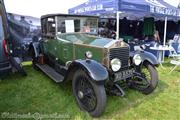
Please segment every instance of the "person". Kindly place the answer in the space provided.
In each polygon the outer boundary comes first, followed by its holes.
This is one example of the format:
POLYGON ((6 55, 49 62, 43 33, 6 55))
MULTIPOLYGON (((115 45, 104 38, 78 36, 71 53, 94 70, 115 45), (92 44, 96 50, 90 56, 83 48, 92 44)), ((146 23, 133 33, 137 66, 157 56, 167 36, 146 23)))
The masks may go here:
POLYGON ((113 26, 111 22, 111 20, 108 20, 107 24, 106 22, 106 26, 110 31, 113 27, 113 26))
POLYGON ((160 39, 159 32, 157 29, 155 29, 154 34, 154 38, 155 42, 156 42, 160 43, 160 39))
POLYGON ((83 32, 88 33, 90 32, 90 26, 84 26, 82 27, 80 32, 85 33, 83 32))
POLYGON ((152 43, 156 42, 154 43, 160 43, 160 39, 159 32, 156 28, 155 26, 154 29, 154 35, 148 36, 146 35, 144 40, 147 42, 154 42, 152 43))
POLYGON ((86 24, 85 22, 84 27, 83 25, 80 31, 81 32, 90 33, 91 31, 90 24, 91 26, 90 22, 86 21, 86 24))
POLYGON ((30 24, 26 21, 25 16, 21 16, 20 18, 20 22, 28 25, 30 24))
POLYGON ((129 22, 125 16, 121 21, 121 28, 120 32, 121 30, 121 35, 123 36, 127 36, 129 32, 129 22))

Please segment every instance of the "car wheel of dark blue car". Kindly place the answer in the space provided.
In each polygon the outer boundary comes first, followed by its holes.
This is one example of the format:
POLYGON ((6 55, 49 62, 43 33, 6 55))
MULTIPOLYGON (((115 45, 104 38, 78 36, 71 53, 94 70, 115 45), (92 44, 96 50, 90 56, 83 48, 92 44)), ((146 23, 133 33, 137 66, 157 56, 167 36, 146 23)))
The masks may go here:
POLYGON ((156 87, 158 83, 158 76, 157 71, 153 65, 148 62, 144 62, 146 63, 143 63, 142 67, 138 69, 140 70, 138 71, 141 75, 142 79, 136 78, 133 80, 132 85, 133 88, 138 90, 144 94, 149 94, 154 91, 154 90, 156 87))
POLYGON ((24 76, 27 76, 27 74, 25 70, 23 69, 20 59, 18 57, 14 57, 10 56, 10 61, 13 67, 15 67, 15 70, 16 68, 18 72, 24 76))
POLYGON ((73 78, 74 78, 72 82, 73 89, 73 93, 76 99, 77 103, 81 109, 88 112, 91 116, 96 117, 100 116, 103 112, 105 108, 106 102, 106 94, 105 89, 103 84, 98 84, 93 82, 89 76, 82 70, 77 70, 75 74, 73 78))

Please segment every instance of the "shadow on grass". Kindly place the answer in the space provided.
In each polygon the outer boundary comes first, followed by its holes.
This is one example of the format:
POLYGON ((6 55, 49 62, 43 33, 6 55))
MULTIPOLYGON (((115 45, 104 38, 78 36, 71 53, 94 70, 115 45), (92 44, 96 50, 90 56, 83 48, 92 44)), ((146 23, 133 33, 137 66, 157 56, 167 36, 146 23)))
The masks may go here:
POLYGON ((156 98, 161 93, 166 89, 168 88, 168 86, 164 81, 160 80, 158 85, 155 91, 149 95, 144 95, 137 91, 132 89, 128 89, 124 92, 126 92, 126 95, 124 97, 108 96, 108 102, 106 110, 102 117, 103 118, 110 119, 115 117, 116 119, 116 116, 120 117, 125 113, 128 111, 129 111, 129 109, 137 107, 143 103, 149 101, 150 101, 156 98))
MULTIPOLYGON (((23 77, 19 74, 12 74, 4 79, 2 83, 4 84, 8 84, 12 82, 14 83, 17 82, 24 82, 23 86, 24 85, 26 86, 34 84, 39 84, 39 86, 37 85, 35 89, 40 90, 38 91, 42 94, 47 94, 47 96, 43 95, 43 97, 38 99, 40 106, 39 104, 40 107, 43 102, 49 103, 50 100, 52 102, 50 106, 45 106, 49 108, 45 111, 43 107, 41 108, 34 108, 30 105, 29 105, 31 111, 27 111, 29 110, 23 107, 27 106, 25 105, 21 107, 27 110, 24 111, 30 112, 35 111, 33 112, 39 111, 40 113, 43 109, 43 112, 52 112, 57 111, 57 112, 61 111, 66 113, 70 115, 72 119, 73 118, 78 118, 82 119, 87 118, 92 119, 88 114, 84 112, 80 112, 79 107, 75 104, 75 100, 72 94, 72 91, 71 82, 59 84, 55 83, 54 81, 50 79, 40 71, 36 71, 29 65, 23 66, 28 74, 28 76, 27 77, 23 77), (57 99, 58 100, 63 97, 66 98, 62 100, 61 103, 57 103, 57 99), (46 84, 48 86, 48 90, 46 91, 45 90, 46 84), (42 86, 40 85, 45 86, 44 88, 39 88, 37 87, 42 86), (39 80, 37 83, 36 80, 32 81, 30 80, 35 79, 39 80), (30 84, 24 83, 28 80, 30 84), (51 98, 55 98, 53 100, 49 99, 51 98), (55 109, 54 108, 54 107, 60 107, 55 109), (45 92, 49 92, 50 93, 43 93, 45 92), (47 84, 50 84, 49 87, 47 84), (57 89, 52 89, 52 88, 56 88, 57 89), (43 99, 47 98, 46 99, 46 100, 43 99), (55 92, 54 94, 52 93, 55 92), (50 98, 48 97, 51 96, 50 98), (54 110, 49 110, 52 109, 54 110)), ((160 80, 157 89, 151 94, 147 96, 142 94, 137 91, 130 89, 125 90, 126 94, 124 97, 110 96, 108 96, 107 102, 106 109, 104 113, 100 118, 105 119, 110 119, 113 117, 120 117, 125 113, 131 108, 134 108, 145 102, 153 100, 155 98, 166 89, 168 88, 168 86, 164 81, 160 80)), ((36 99, 34 100, 33 98, 29 98, 32 102, 37 101, 36 99)), ((18 108, 12 108, 15 110, 18 108)), ((21 98, 25 100, 27 99, 21 98)))

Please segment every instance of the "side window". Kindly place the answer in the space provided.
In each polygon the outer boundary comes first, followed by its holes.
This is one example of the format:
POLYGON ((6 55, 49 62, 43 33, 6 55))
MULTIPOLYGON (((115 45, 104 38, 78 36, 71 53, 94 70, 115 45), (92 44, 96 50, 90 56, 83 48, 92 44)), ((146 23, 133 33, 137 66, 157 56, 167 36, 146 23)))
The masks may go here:
POLYGON ((47 34, 47 30, 46 23, 47 19, 43 19, 42 21, 41 19, 42 32, 43 36, 47 34))
POLYGON ((77 19, 75 21, 74 19, 75 32, 80 32, 80 28, 81 30, 80 25, 80 21, 81 20, 77 19))
POLYGON ((4 32, 3 28, 2 17, 0 15, 0 40, 2 40, 4 36, 4 32))
POLYGON ((58 34, 65 33, 69 33, 80 32, 80 20, 79 19, 75 19, 70 17, 71 18, 66 18, 66 19, 63 17, 58 17, 57 20, 57 28, 58 34))
POLYGON ((66 32, 65 21, 64 19, 58 19, 58 28, 57 28, 59 33, 65 33, 66 32))
POLYGON ((91 18, 93 19, 88 19, 86 20, 84 25, 89 27, 90 32, 89 30, 89 32, 93 33, 97 33, 97 29, 98 25, 97 27, 98 23, 97 25, 97 19, 95 19, 91 18))
POLYGON ((49 36, 50 37, 55 35, 56 33, 56 28, 55 21, 55 17, 51 18, 48 18, 42 19, 42 30, 43 36, 49 36))
POLYGON ((56 29, 55 31, 56 27, 55 22, 55 18, 48 18, 47 21, 47 35, 55 35, 56 29))

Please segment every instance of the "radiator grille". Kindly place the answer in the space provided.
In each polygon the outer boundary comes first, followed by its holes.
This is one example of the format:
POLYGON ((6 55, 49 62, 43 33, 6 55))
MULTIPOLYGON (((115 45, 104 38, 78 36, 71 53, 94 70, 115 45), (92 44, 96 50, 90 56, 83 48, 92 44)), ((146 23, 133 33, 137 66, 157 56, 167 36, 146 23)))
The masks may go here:
POLYGON ((120 70, 121 71, 128 68, 129 54, 129 47, 124 47, 120 48, 114 48, 110 49, 110 57, 109 55, 110 59, 111 60, 115 58, 117 58, 121 60, 122 64, 122 66, 120 70))

